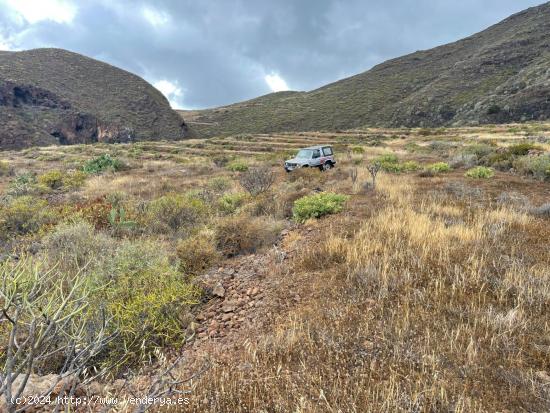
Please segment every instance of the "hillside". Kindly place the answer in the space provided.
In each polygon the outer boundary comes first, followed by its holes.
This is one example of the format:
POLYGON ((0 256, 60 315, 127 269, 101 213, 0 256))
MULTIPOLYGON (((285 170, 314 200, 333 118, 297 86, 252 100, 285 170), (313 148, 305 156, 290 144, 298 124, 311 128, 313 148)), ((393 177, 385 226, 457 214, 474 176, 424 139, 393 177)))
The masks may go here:
MULTIPOLYGON (((426 51, 421 51, 385 62, 368 71, 309 92, 287 92, 271 94, 241 103, 213 109, 192 112, 190 125, 199 135, 208 136, 219 134, 252 133, 300 130, 333 130, 369 126, 394 127, 434 127, 438 126, 498 123, 550 119, 550 2, 517 14, 471 37, 426 51)), ((187 111, 179 111, 187 118, 187 111)))
POLYGON ((58 49, 35 49, 21 52, 0 52, 0 122, 2 126, 0 133, 0 149, 12 149, 38 145, 128 141, 137 140, 180 139, 187 135, 187 126, 171 108, 166 98, 147 82, 135 75, 110 65, 69 51, 58 49))

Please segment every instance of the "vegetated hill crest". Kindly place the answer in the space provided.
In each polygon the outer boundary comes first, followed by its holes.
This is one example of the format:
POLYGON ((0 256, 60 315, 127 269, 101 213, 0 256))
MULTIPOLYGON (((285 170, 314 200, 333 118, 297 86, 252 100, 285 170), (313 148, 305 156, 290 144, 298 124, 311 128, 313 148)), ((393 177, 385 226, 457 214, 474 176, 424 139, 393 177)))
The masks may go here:
POLYGON ((276 93, 228 106, 191 112, 179 111, 183 116, 192 115, 191 127, 199 134, 205 136, 241 133, 261 133, 281 131, 346 129, 367 126, 392 127, 433 127, 451 125, 468 125, 550 119, 550 2, 516 14, 477 34, 459 41, 429 50, 417 52, 385 62, 368 71, 330 84, 309 92, 290 92, 276 93))
POLYGON ((103 142, 121 142, 137 140, 179 139, 186 137, 188 133, 186 124, 170 106, 166 98, 150 84, 136 75, 108 64, 63 49, 34 49, 20 52, 0 52, 0 122, 2 126, 0 133, 0 149, 14 149, 37 145, 103 142))

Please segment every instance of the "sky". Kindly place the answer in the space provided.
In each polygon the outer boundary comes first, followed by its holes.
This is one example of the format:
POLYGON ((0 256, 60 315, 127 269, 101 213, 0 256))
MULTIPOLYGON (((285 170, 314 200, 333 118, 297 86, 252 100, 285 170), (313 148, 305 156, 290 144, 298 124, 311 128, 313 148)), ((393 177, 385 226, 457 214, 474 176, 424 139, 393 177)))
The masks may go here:
POLYGON ((166 96, 174 108, 195 109, 219 106, 282 90, 311 90, 342 78, 362 72, 388 59, 454 41, 478 32, 521 10, 540 4, 541 0, 239 0, 0 0, 0 50, 21 50, 42 47, 56 47, 70 50, 104 61, 142 76, 166 96))

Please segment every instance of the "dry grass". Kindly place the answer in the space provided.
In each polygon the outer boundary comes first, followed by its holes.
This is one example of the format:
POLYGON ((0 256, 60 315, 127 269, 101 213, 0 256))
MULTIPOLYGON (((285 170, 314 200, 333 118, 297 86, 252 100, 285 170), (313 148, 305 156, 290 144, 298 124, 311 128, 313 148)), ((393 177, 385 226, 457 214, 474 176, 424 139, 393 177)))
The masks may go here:
POLYGON ((199 407, 201 411, 345 412, 386 411, 544 411, 550 408, 550 401, 544 374, 549 362, 547 308, 550 296, 550 251, 546 248, 550 230, 544 222, 512 209, 470 208, 450 196, 437 203, 423 193, 412 191, 414 180, 385 178, 380 181, 378 211, 361 223, 353 237, 334 236, 314 245, 300 254, 292 265, 306 290, 315 292, 307 302, 277 319, 272 331, 264 335, 257 345, 251 346, 238 364, 252 366, 244 371, 232 365, 217 366, 197 386, 193 398, 209 401, 199 407))
MULTIPOLYGON (((192 410, 203 412, 288 412, 443 411, 466 412, 489 411, 550 411, 550 343, 548 309, 550 294, 550 228, 547 215, 535 212, 534 207, 548 204, 550 192, 548 183, 499 171, 492 180, 469 182, 464 178, 464 168, 429 178, 419 178, 416 173, 380 174, 376 190, 364 190, 363 183, 371 179, 363 163, 385 153, 395 152, 403 162, 413 160, 423 165, 448 160, 449 152, 408 152, 406 144, 435 140, 434 136, 422 137, 417 131, 366 130, 337 133, 290 134, 273 136, 277 142, 310 145, 318 141, 332 142, 337 149, 337 168, 325 173, 311 169, 285 175, 280 166, 285 154, 268 152, 270 136, 237 137, 207 141, 43 148, 5 154, 16 176, 0 176, 0 189, 8 200, 16 177, 28 171, 40 174, 51 169, 71 170, 101 153, 111 153, 132 167, 128 170, 88 177, 83 188, 32 193, 33 202, 48 202, 61 226, 44 225, 39 232, 10 238, 0 253, 36 250, 65 258, 80 244, 92 254, 106 256, 97 265, 110 260, 108 252, 127 242, 157 241, 162 253, 174 261, 179 253, 179 276, 201 273, 210 265, 231 266, 225 257, 264 251, 278 241, 283 225, 291 229, 280 245, 290 258, 269 263, 275 298, 284 305, 273 309, 266 327, 245 335, 223 359, 215 360, 210 370, 193 384, 192 410), (212 152, 233 160, 235 151, 247 147, 250 139, 257 151, 247 159, 253 166, 270 164, 277 177, 270 192, 248 198, 234 211, 221 213, 216 206, 222 197, 240 192, 239 174, 213 163, 212 152), (188 231, 150 230, 152 220, 142 219, 155 201, 169 194, 185 195, 205 203, 205 217, 188 231), (294 200, 319 190, 351 195, 343 213, 299 226, 289 221, 294 200), (68 232, 55 245, 57 255, 47 252, 64 222, 82 218, 113 245, 96 251, 84 242, 73 247, 75 234, 68 232), (114 228, 107 218, 114 206, 125 210, 125 219, 136 224, 114 228), (348 160, 344 154, 349 145, 364 147, 364 154, 348 160), (357 185, 352 186, 348 172, 354 160, 359 160, 357 185), (525 202, 502 202, 504 190, 525 202), (369 146, 375 136, 386 136, 379 147, 369 146), (303 297, 298 304, 289 299, 293 293, 303 297), (226 142, 236 147, 225 151, 226 142)), ((482 139, 520 139, 517 133, 487 127, 453 130, 436 138, 444 141, 460 135, 463 146, 482 139)))

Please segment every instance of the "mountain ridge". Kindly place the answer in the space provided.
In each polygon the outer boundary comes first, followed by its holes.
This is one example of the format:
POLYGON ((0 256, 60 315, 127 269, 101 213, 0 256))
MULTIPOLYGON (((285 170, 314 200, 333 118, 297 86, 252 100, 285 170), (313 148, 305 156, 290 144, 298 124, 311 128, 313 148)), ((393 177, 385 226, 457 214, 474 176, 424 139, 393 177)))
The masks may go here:
POLYGON ((550 72, 550 2, 517 13, 478 33, 445 45, 412 53, 383 62, 365 72, 333 82, 308 92, 286 92, 282 94, 270 94, 243 102, 216 108, 190 112, 178 111, 184 115, 191 115, 191 125, 198 135, 208 136, 241 133, 262 133, 299 130, 335 130, 368 126, 379 127, 430 127, 513 122, 531 120, 545 120, 550 118, 550 72))

